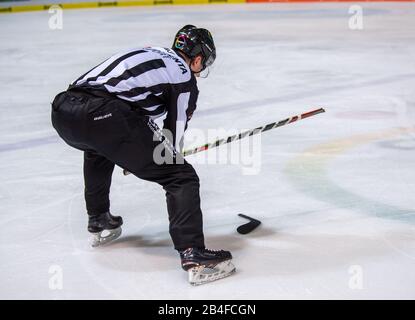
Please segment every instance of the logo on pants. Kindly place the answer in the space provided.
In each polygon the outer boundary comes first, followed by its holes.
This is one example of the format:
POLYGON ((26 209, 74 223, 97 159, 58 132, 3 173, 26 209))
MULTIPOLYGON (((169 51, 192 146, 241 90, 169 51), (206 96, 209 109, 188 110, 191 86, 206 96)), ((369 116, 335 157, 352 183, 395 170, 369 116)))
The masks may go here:
POLYGON ((94 117, 93 121, 94 120, 95 121, 102 120, 107 118, 112 117, 112 113, 108 113, 110 114, 101 115, 103 116, 94 117))

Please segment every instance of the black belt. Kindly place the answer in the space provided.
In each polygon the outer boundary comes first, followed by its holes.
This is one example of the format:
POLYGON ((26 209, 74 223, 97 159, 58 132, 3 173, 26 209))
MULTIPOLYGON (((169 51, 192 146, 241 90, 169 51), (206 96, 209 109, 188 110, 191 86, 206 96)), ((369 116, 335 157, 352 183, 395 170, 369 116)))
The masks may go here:
POLYGON ((113 99, 118 99, 117 97, 113 95, 106 91, 93 88, 94 87, 74 86, 70 85, 67 90, 68 92, 81 93, 87 94, 98 97, 113 99))
POLYGON ((141 108, 133 105, 124 100, 121 99, 111 94, 107 91, 96 89, 92 87, 88 86, 74 86, 70 85, 67 90, 69 92, 85 94, 95 97, 100 97, 110 99, 114 99, 118 100, 127 105, 131 108, 131 110, 135 112, 138 116, 142 117, 146 117, 147 116, 141 108))

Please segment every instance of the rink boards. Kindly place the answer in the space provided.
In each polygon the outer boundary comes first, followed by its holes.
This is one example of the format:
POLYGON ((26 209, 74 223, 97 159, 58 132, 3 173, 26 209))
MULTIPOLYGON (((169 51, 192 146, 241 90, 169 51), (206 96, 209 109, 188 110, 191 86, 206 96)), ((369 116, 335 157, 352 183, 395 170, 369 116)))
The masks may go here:
MULTIPOLYGON (((45 4, 26 4, 11 6, 0 7, 0 13, 12 13, 49 10, 52 6, 59 6, 63 9, 74 9, 97 8, 117 7, 140 6, 176 5, 190 5, 213 4, 229 4, 252 3, 296 3, 319 2, 357 2, 353 0, 135 0, 133 1, 109 1, 87 2, 76 2, 58 3, 60 2, 45 4)), ((374 1, 370 0, 362 1, 363 2, 415 2, 415 0, 378 0, 374 1)))

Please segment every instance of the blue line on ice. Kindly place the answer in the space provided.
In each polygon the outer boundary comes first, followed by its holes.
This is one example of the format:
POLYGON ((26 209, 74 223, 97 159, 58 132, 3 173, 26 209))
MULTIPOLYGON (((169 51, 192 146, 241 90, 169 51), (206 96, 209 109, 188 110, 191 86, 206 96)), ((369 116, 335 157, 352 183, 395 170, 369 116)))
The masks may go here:
POLYGON ((52 135, 54 136, 51 136, 40 138, 26 140, 14 143, 4 144, 0 145, 0 152, 14 151, 17 150, 22 149, 26 149, 30 148, 44 145, 58 142, 59 140, 58 136, 56 135, 52 135))

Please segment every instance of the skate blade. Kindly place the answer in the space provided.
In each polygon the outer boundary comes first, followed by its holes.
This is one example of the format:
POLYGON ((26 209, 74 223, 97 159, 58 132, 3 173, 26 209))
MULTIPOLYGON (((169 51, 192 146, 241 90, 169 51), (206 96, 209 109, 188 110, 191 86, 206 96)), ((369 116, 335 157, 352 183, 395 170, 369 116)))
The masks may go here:
POLYGON ((229 276, 236 272, 236 268, 232 263, 230 259, 226 261, 222 262, 213 267, 203 266, 199 266, 192 268, 188 270, 189 278, 189 283, 194 286, 200 285, 212 282, 229 276))
POLYGON ((116 239, 121 235, 122 231, 121 227, 118 228, 110 230, 105 230, 97 233, 93 233, 93 235, 90 241, 92 247, 97 247, 102 246, 116 239), (101 236, 104 232, 108 232, 109 234, 105 236, 101 236))

